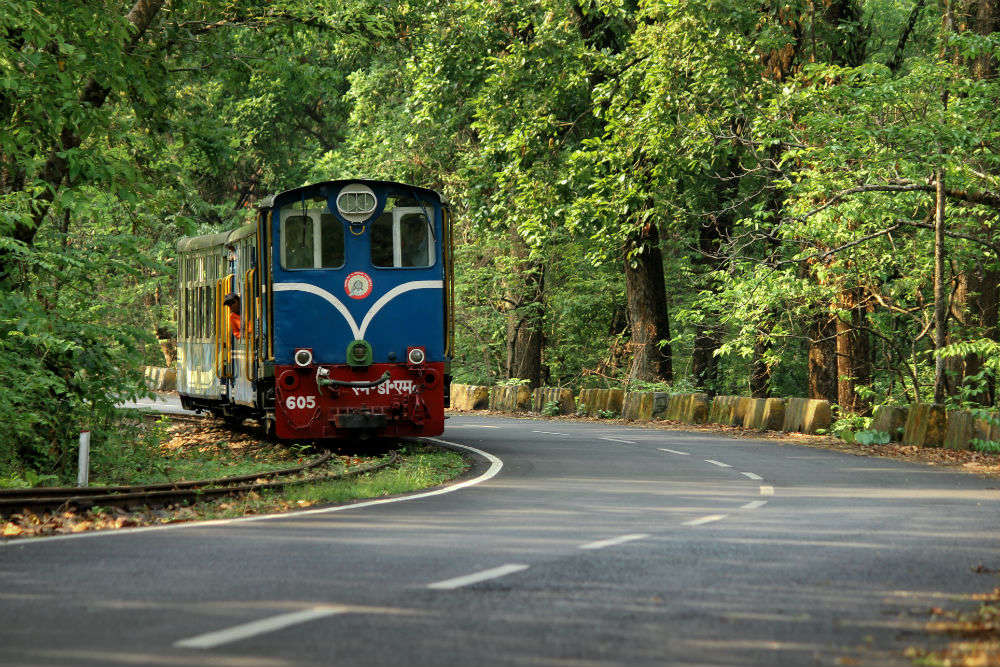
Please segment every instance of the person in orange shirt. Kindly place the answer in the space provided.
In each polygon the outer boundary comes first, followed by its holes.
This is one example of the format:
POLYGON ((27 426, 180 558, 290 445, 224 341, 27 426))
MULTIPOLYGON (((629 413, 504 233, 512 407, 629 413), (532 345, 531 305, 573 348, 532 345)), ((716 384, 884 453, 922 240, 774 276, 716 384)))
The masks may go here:
POLYGON ((230 314, 229 318, 231 332, 236 339, 240 339, 241 335, 241 320, 240 297, 234 293, 228 293, 223 300, 223 305, 227 306, 230 310, 230 314))

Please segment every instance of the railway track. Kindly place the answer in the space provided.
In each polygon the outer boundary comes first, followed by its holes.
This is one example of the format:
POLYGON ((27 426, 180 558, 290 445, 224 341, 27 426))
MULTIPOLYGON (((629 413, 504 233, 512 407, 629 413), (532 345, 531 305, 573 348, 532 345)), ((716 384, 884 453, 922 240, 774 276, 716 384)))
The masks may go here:
POLYGON ((296 477, 329 461, 332 455, 328 452, 303 465, 262 473, 184 482, 147 485, 90 487, 83 488, 63 487, 0 490, 0 517, 23 511, 49 511, 73 508, 86 509, 94 506, 117 507, 125 509, 160 506, 177 503, 194 501, 269 489, 277 489, 296 485, 347 478, 390 467, 398 461, 398 452, 392 452, 387 460, 342 471, 323 475, 296 477))

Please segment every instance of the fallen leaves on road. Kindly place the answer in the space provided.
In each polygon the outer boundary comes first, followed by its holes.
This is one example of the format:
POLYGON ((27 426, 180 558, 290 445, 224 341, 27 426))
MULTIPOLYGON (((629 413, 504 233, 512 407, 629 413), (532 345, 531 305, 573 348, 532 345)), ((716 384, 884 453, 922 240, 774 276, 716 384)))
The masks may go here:
MULTIPOLYGON (((1000 601, 1000 588, 995 588, 992 592, 967 596, 966 599, 982 603, 976 608, 969 610, 956 610, 934 607, 929 610, 932 619, 925 626, 930 635, 945 635, 956 639, 943 648, 933 650, 910 646, 904 654, 918 664, 939 667, 1000 667, 1000 608, 991 603, 1000 601)), ((981 565, 983 573, 994 571, 981 565)))

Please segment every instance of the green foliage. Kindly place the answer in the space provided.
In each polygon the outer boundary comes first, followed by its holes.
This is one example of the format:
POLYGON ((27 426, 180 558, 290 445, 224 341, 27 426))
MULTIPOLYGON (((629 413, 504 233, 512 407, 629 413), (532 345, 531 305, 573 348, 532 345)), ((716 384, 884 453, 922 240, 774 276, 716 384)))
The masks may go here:
POLYGON ((597 417, 601 419, 614 419, 619 417, 621 415, 619 413, 613 410, 605 409, 599 409, 596 414, 597 417))
POLYGON ((1000 454, 1000 442, 992 440, 988 440, 979 438, 974 438, 970 440, 970 444, 973 450, 986 453, 996 454, 1000 454))
POLYGON ((883 444, 887 444, 891 442, 891 437, 889 433, 883 431, 871 430, 862 430, 854 433, 854 442, 862 445, 883 444))
MULTIPOLYGON (((83 290, 108 270, 101 257, 74 257, 33 248, 22 253, 25 269, 46 275, 47 280, 35 282, 35 290, 0 293, 0 476, 19 475, 29 482, 31 474, 58 475, 64 482, 74 477, 79 432, 92 430, 92 461, 99 468, 110 450, 126 450, 129 434, 119 430, 116 402, 146 394, 139 369, 142 347, 149 335, 130 327, 113 325, 115 304, 96 302, 83 290)), ((121 265, 116 270, 130 270, 121 265)))
POLYGON ((561 407, 558 401, 547 401, 543 407, 542 414, 546 416, 558 416, 561 411, 561 407))
MULTIPOLYGON (((872 422, 871 418, 859 414, 851 413, 841 413, 831 426, 830 431, 832 435, 850 442, 854 442, 858 434, 862 432, 866 432, 872 422)), ((866 439, 871 438, 875 441, 875 435, 867 435, 866 439)))

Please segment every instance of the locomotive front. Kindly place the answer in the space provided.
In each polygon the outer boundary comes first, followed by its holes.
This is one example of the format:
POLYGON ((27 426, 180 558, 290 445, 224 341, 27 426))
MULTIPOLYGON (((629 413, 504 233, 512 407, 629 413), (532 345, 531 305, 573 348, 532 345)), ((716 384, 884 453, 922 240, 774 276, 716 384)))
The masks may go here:
POLYGON ((272 295, 269 327, 273 342, 275 428, 279 438, 334 438, 356 436, 429 436, 442 434, 449 370, 451 250, 449 210, 432 190, 382 181, 336 181, 309 186, 278 195, 262 204, 267 209, 272 295))

